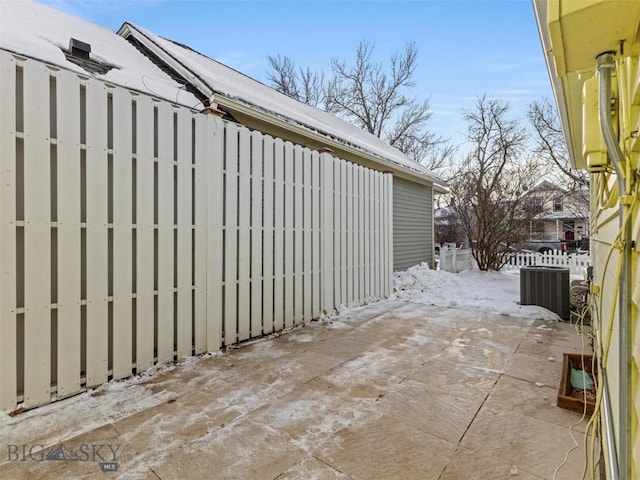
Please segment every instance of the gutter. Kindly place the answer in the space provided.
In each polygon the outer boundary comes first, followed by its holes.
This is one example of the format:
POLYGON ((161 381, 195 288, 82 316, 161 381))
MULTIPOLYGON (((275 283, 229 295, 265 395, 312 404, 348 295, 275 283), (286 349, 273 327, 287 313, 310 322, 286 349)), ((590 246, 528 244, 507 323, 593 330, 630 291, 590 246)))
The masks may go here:
MULTIPOLYGON (((631 222, 625 222, 627 212, 631 207, 630 182, 626 181, 622 164, 624 157, 616 138, 611 119, 611 80, 612 72, 615 68, 615 52, 604 52, 596 58, 600 84, 599 95, 599 116, 600 124, 608 154, 615 169, 619 192, 619 222, 621 231, 622 249, 620 261, 622 262, 619 295, 619 356, 618 361, 619 367, 619 425, 618 472, 621 478, 631 478, 631 463, 629 455, 631 448, 631 422, 632 416, 631 397, 631 351, 632 347, 631 314, 631 266, 633 241, 632 234, 631 222)), ((605 380, 605 389, 607 384, 605 380)))

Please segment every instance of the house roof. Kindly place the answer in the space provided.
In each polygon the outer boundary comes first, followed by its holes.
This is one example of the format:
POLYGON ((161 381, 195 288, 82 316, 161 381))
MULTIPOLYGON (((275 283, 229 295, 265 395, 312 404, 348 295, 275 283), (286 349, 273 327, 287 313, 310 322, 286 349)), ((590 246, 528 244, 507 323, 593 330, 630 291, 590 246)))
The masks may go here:
POLYGON ((147 94, 189 107, 199 104, 198 98, 186 91, 184 87, 155 65, 128 42, 110 30, 43 5, 29 0, 19 1, 0 1, 0 49, 25 57, 35 59, 51 65, 73 71, 84 76, 99 78, 103 81, 147 94), (91 73, 78 64, 68 60, 64 51, 68 50, 71 37, 91 46, 90 58, 96 63, 111 68, 105 73, 91 73))
POLYGON ((525 195, 532 193, 543 191, 553 191, 566 192, 566 189, 558 185, 547 180, 543 180, 537 184, 526 192, 525 191, 525 195))
POLYGON ((534 220, 562 220, 569 219, 567 220, 578 219, 584 219, 588 218, 588 214, 584 214, 579 212, 574 212, 564 211, 562 212, 555 212, 541 213, 533 217, 534 220))
POLYGON ((123 36, 136 41, 170 67, 186 81, 190 83, 214 103, 245 115, 259 114, 268 117, 268 122, 278 122, 284 130, 295 131, 298 135, 321 137, 328 146, 341 145, 357 151, 360 155, 376 162, 378 168, 406 174, 434 184, 436 191, 444 192, 445 181, 379 138, 329 113, 291 98, 255 80, 188 47, 166 39, 143 28, 126 22, 117 33, 123 36))

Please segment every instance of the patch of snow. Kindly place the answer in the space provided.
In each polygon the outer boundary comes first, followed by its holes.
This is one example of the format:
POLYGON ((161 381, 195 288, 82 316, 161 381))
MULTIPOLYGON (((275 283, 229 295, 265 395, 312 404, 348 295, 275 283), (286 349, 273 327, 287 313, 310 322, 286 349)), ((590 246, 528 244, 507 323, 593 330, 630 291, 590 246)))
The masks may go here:
POLYGON ((394 274, 394 292, 391 299, 444 307, 477 310, 487 313, 495 313, 525 318, 541 319, 552 321, 559 319, 556 314, 540 306, 519 305, 520 290, 519 277, 519 271, 487 272, 473 270, 460 272, 456 274, 438 270, 431 270, 425 262, 405 270, 394 274))
POLYGON ((300 343, 309 343, 313 341, 314 340, 314 336, 310 334, 304 334, 300 335, 296 335, 291 337, 293 341, 300 343))

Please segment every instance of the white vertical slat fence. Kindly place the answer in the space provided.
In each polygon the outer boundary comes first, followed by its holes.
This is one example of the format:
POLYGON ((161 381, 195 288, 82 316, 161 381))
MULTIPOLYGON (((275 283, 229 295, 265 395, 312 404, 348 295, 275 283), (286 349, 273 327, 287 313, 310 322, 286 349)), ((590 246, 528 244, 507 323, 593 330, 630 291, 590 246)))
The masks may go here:
POLYGON ((391 177, 321 153, 164 101, 2 52, 0 129, 0 410, 38 406, 111 380, 132 376, 154 365, 220 348, 306 323, 343 305, 363 303, 389 295, 391 271, 391 177))

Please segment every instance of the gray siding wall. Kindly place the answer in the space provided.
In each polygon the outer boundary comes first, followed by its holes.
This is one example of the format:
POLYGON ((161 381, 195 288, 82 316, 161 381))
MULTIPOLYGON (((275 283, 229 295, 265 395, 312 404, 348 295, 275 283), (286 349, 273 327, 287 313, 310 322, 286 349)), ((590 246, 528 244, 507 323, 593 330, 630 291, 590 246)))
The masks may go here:
POLYGON ((433 194, 432 187, 418 184, 404 179, 394 177, 393 182, 393 267, 394 271, 406 269, 421 262, 426 262, 433 268, 433 194))

